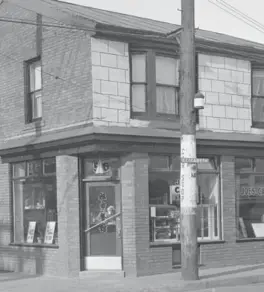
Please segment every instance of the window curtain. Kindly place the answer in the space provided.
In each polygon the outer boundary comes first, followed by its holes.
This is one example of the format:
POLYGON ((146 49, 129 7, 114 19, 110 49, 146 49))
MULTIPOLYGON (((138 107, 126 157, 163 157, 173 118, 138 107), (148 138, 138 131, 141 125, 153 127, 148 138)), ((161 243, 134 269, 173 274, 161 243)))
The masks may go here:
POLYGON ((158 113, 169 114, 174 114, 178 113, 178 108, 176 108, 176 104, 178 104, 176 101, 177 98, 176 89, 171 87, 164 87, 158 86, 157 88, 156 101, 157 99, 156 109, 158 113))

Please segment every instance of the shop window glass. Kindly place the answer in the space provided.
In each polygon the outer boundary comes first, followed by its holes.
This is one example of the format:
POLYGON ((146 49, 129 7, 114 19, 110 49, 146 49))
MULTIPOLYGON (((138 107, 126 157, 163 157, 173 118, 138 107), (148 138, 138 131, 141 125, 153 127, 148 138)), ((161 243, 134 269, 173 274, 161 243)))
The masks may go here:
MULTIPOLYGON (((163 159, 167 156, 155 156, 150 157, 149 172, 149 193, 150 215, 150 235, 151 241, 180 241, 180 157, 168 157, 168 160, 163 159), (166 165, 168 171, 164 171, 166 165), (160 165, 160 171, 157 169, 160 165)), ((220 228, 221 224, 220 211, 220 187, 219 183, 220 179, 218 170, 217 159, 213 158, 208 163, 204 163, 204 165, 198 169, 197 182, 198 191, 197 204, 197 218, 198 240, 219 240, 221 235, 220 228)))
POLYGON ((236 187, 237 209, 237 236, 239 239, 248 238, 260 238, 264 237, 264 173, 263 169, 264 159, 254 159, 255 168, 242 173, 236 172, 236 187))
POLYGON ((13 164, 13 178, 12 176, 13 186, 14 226, 14 242, 18 243, 41 244, 56 244, 58 240, 57 233, 58 235, 57 208, 56 175, 56 167, 55 158, 51 158, 53 159, 29 161, 18 164, 13 164))

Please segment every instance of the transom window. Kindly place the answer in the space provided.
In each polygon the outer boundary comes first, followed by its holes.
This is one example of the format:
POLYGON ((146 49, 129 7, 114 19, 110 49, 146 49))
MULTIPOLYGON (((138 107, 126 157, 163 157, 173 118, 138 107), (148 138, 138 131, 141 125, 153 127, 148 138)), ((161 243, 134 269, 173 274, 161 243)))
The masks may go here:
POLYGON ((132 115, 135 117, 144 117, 151 118, 166 117, 169 119, 175 119, 179 114, 179 60, 174 56, 165 56, 157 54, 152 51, 137 53, 133 52, 131 56, 132 74, 131 73, 132 111, 132 115))

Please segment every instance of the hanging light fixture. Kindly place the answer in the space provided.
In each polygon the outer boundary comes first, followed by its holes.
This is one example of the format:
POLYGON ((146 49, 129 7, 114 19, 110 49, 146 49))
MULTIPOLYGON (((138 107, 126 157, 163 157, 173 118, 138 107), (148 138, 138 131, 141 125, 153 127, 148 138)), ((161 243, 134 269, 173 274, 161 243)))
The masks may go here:
POLYGON ((103 174, 104 174, 104 170, 103 165, 101 159, 99 159, 97 165, 96 169, 95 174, 100 174, 98 175, 103 174))

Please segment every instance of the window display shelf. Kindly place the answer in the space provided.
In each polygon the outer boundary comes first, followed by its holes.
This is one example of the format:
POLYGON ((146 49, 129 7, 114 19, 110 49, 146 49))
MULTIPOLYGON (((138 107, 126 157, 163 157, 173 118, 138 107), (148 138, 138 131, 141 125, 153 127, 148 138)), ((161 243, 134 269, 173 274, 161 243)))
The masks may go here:
POLYGON ((151 215, 152 213, 151 220, 151 241, 154 242, 163 242, 178 241, 180 237, 180 229, 179 212, 177 212, 177 210, 175 206, 169 206, 171 205, 165 206, 151 206, 151 215))

